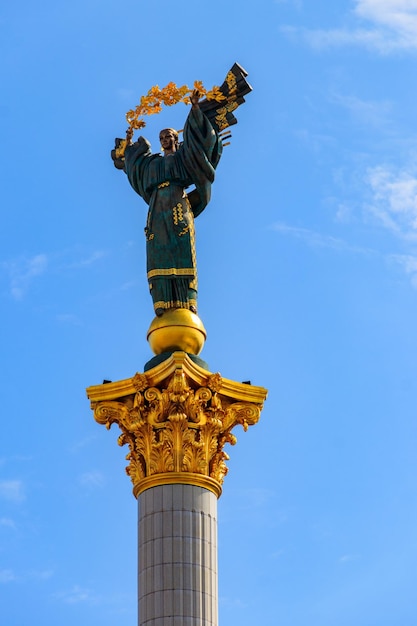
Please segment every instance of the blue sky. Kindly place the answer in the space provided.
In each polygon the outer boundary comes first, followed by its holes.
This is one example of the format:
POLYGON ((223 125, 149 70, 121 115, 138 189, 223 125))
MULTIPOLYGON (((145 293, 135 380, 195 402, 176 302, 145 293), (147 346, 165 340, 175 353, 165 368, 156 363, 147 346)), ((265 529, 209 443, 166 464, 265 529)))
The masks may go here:
MULTIPOLYGON (((417 35, 417 0, 263 1, 243 4, 214 0, 209 5, 182 0, 135 1, 93 0, 33 3, 25 0, 0 8, 0 134, 2 141, 0 188, 3 222, 0 253, 2 434, 0 444, 0 615, 5 626, 100 625, 136 624, 136 502, 124 472, 126 451, 116 446, 117 430, 109 432, 94 422, 85 393, 86 386, 131 377, 152 356, 144 335, 154 314, 146 284, 143 228, 147 209, 108 157, 115 136, 124 136, 126 113, 153 84, 204 82, 207 87, 220 83, 235 60, 246 68, 254 89, 238 112, 239 123, 219 165, 211 203, 196 222, 200 313, 209 335, 202 355, 214 373, 268 387, 270 393, 259 424, 245 434, 238 430, 219 507, 219 624, 301 626, 416 626, 415 588, 417 553, 417 134, 415 122, 417 35)), ((144 133, 158 151, 158 130, 168 125, 182 129, 187 109, 180 105, 150 118, 144 133)))

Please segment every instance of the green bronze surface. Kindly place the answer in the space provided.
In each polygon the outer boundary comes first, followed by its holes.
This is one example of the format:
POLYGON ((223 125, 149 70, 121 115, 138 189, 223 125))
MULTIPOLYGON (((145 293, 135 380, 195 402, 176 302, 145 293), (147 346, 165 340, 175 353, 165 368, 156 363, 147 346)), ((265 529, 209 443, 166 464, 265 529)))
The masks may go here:
MULTIPOLYGON (((187 118, 183 132, 183 141, 171 151, 167 151, 164 146, 165 154, 152 154, 149 142, 141 136, 135 143, 126 146, 124 158, 116 158, 114 149, 112 156, 116 168, 124 170, 133 189, 142 197, 149 207, 145 231, 147 262, 147 276, 155 310, 158 316, 166 309, 183 308, 197 312, 197 276, 194 229, 194 220, 205 208, 210 200, 211 188, 222 151, 222 131, 237 122, 233 113, 244 100, 244 96, 252 90, 246 79, 247 73, 238 64, 234 64, 220 89, 225 98, 220 102, 205 100, 199 103, 191 98, 193 106, 187 118), (187 193, 186 189, 193 185, 195 189, 187 193)), ((166 129, 160 133, 168 134, 174 129, 166 129)), ((116 146, 121 142, 116 138, 116 146)))
POLYGON ((183 134, 183 142, 175 153, 165 156, 151 153, 150 144, 141 136, 136 143, 127 147, 125 154, 125 168, 130 184, 149 206, 148 216, 145 231, 146 239, 148 280, 155 308, 189 308, 189 304, 196 302, 197 276, 195 253, 194 217, 203 211, 210 199, 211 185, 214 179, 214 172, 221 156, 222 144, 207 118, 199 108, 192 108, 187 119, 183 134), (195 192, 187 196, 185 189, 195 184, 195 192))

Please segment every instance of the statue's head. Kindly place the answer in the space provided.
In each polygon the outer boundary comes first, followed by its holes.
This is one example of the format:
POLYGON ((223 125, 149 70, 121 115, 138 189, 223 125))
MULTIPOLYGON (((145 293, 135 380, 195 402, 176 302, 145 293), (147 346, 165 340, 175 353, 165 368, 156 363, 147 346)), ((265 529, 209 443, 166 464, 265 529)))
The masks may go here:
POLYGON ((178 148, 179 144, 179 137, 178 133, 175 129, 171 128, 167 128, 160 131, 159 137, 161 144, 162 150, 166 153, 176 152, 178 148))

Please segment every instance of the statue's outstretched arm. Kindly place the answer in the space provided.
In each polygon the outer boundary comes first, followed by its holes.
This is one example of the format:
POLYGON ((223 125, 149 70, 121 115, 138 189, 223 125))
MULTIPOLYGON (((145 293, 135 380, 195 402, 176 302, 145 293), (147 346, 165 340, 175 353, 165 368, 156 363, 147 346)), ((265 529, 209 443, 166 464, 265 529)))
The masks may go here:
POLYGON ((192 105, 193 108, 199 108, 199 102, 201 94, 200 93, 198 89, 194 89, 190 97, 190 101, 192 105))

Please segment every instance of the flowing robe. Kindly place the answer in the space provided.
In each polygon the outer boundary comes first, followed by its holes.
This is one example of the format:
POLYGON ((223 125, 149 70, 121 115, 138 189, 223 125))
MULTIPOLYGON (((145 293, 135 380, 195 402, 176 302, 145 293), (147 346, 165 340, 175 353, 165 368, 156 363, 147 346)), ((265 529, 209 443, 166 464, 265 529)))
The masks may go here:
POLYGON ((215 170, 221 155, 222 145, 216 132, 208 119, 200 109, 193 107, 188 116, 183 133, 183 141, 176 152, 165 157, 158 154, 153 155, 147 140, 140 136, 137 142, 126 149, 125 156, 125 168, 130 184, 149 206, 146 228, 147 275, 155 309, 182 308, 196 307, 197 275, 195 252, 194 217, 198 216, 209 202, 215 170), (194 183, 195 189, 188 195, 184 190, 194 183))

